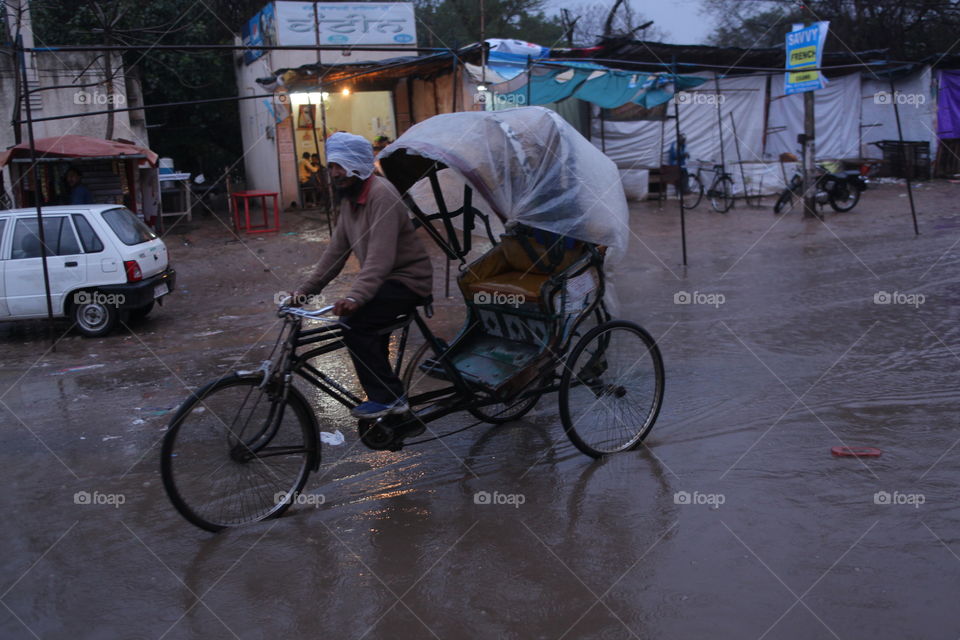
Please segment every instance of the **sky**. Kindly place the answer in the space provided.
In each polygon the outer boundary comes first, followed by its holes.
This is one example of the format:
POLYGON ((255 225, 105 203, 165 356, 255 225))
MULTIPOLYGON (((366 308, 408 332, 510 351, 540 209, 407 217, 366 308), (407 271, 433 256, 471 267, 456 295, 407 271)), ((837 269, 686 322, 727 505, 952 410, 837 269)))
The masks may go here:
POLYGON ((709 33, 713 31, 714 25, 711 16, 699 14, 702 4, 700 0, 671 0, 667 2, 652 2, 648 0, 633 0, 633 7, 650 19, 655 21, 654 26, 658 27, 667 34, 666 42, 677 44, 704 44, 709 33))
MULTIPOLYGON (((628 0, 637 12, 655 21, 654 25, 667 34, 665 42, 679 44, 704 44, 707 36, 713 29, 714 25, 710 16, 704 16, 699 13, 702 6, 702 0, 628 0)), ((613 0, 548 0, 545 6, 548 12, 557 12, 563 7, 575 10, 583 4, 601 4, 609 7, 613 0)))

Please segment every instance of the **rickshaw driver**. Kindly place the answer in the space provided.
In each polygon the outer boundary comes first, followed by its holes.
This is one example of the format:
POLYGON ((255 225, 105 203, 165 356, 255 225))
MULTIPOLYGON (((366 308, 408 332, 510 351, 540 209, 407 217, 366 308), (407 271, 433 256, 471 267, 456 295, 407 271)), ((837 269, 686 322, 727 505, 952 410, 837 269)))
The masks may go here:
POLYGON ((344 330, 343 337, 367 400, 350 411, 354 417, 371 419, 409 411, 403 385, 389 363, 389 332, 382 331, 396 322, 397 317, 410 313, 432 293, 433 268, 428 255, 416 234, 407 209, 395 187, 387 179, 374 175, 374 157, 371 143, 361 136, 338 132, 328 138, 326 147, 329 173, 340 211, 338 221, 328 246, 310 275, 296 290, 293 303, 300 303, 308 296, 321 292, 341 271, 351 253, 357 256, 360 268, 347 295, 334 303, 334 312, 342 317, 349 328, 344 330))

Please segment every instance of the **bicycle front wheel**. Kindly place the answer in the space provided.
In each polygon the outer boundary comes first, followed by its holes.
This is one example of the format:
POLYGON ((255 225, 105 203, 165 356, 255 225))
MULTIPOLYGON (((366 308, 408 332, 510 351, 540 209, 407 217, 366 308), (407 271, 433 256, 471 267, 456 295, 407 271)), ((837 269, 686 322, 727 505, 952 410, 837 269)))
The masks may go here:
POLYGON ((164 440, 161 455, 161 470, 165 491, 178 512, 194 525, 209 531, 217 531, 279 516, 289 507, 305 484, 319 450, 312 414, 306 400, 292 387, 285 401, 260 386, 262 375, 233 375, 213 382, 194 393, 175 414, 164 440))
POLYGON ((652 429, 662 405, 665 377, 661 354, 652 337, 638 325, 624 321, 611 321, 596 327, 587 333, 573 349, 564 368, 559 391, 560 416, 565 431, 575 446, 588 456, 597 457, 636 448, 652 429))
POLYGON ((712 208, 716 211, 722 213, 726 213, 733 205, 734 200, 733 193, 733 182, 731 178, 727 176, 723 176, 716 180, 709 194, 712 208))
POLYGON ((684 200, 684 208, 688 209, 692 209, 698 206, 702 199, 704 191, 703 186, 698 176, 694 174, 687 173, 685 177, 682 181, 685 195, 684 200))

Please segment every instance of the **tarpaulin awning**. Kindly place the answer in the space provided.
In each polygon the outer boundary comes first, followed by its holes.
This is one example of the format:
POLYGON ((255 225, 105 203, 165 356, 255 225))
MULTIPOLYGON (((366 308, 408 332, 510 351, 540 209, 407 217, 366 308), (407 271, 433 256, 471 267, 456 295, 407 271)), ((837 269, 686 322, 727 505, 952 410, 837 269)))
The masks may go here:
POLYGON ((940 70, 940 89, 939 93, 937 127, 939 136, 944 139, 960 138, 960 71, 946 70, 940 70))
POLYGON ((520 75, 506 82, 491 86, 493 93, 498 96, 510 96, 514 104, 529 104, 533 105, 553 103, 572 97, 593 103, 603 108, 616 108, 631 102, 647 108, 653 107, 669 101, 675 92, 696 87, 704 83, 704 78, 666 73, 649 73, 615 70, 593 63, 541 63, 532 67, 529 72, 520 75))
MULTIPOLYGON (((158 155, 149 149, 128 143, 78 135, 67 135, 65 136, 44 138, 36 140, 34 145, 38 159, 42 157, 75 158, 80 159, 113 158, 127 156, 146 159, 151 166, 157 166, 158 155)), ((0 168, 5 166, 14 159, 30 158, 30 143, 22 143, 0 153, 0 168)))
POLYGON ((537 61, 550 55, 550 48, 520 40, 494 39, 486 39, 490 49, 487 58, 487 67, 505 79, 511 79, 523 72, 530 60, 537 61))

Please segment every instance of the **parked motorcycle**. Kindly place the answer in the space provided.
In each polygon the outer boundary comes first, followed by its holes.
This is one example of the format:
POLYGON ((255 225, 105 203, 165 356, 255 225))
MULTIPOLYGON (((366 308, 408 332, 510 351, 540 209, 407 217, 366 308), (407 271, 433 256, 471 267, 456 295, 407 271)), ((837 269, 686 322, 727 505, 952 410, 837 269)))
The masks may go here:
MULTIPOLYGON (((830 172, 822 165, 817 164, 820 173, 816 177, 815 187, 817 204, 821 206, 828 204, 837 212, 845 212, 851 210, 859 201, 862 192, 866 190, 869 182, 863 171, 854 170, 838 172, 830 172)), ((796 202, 802 200, 803 194, 803 182, 802 173, 798 172, 790 179, 787 187, 780 195, 774 207, 774 213, 779 214, 792 208, 796 202)))

